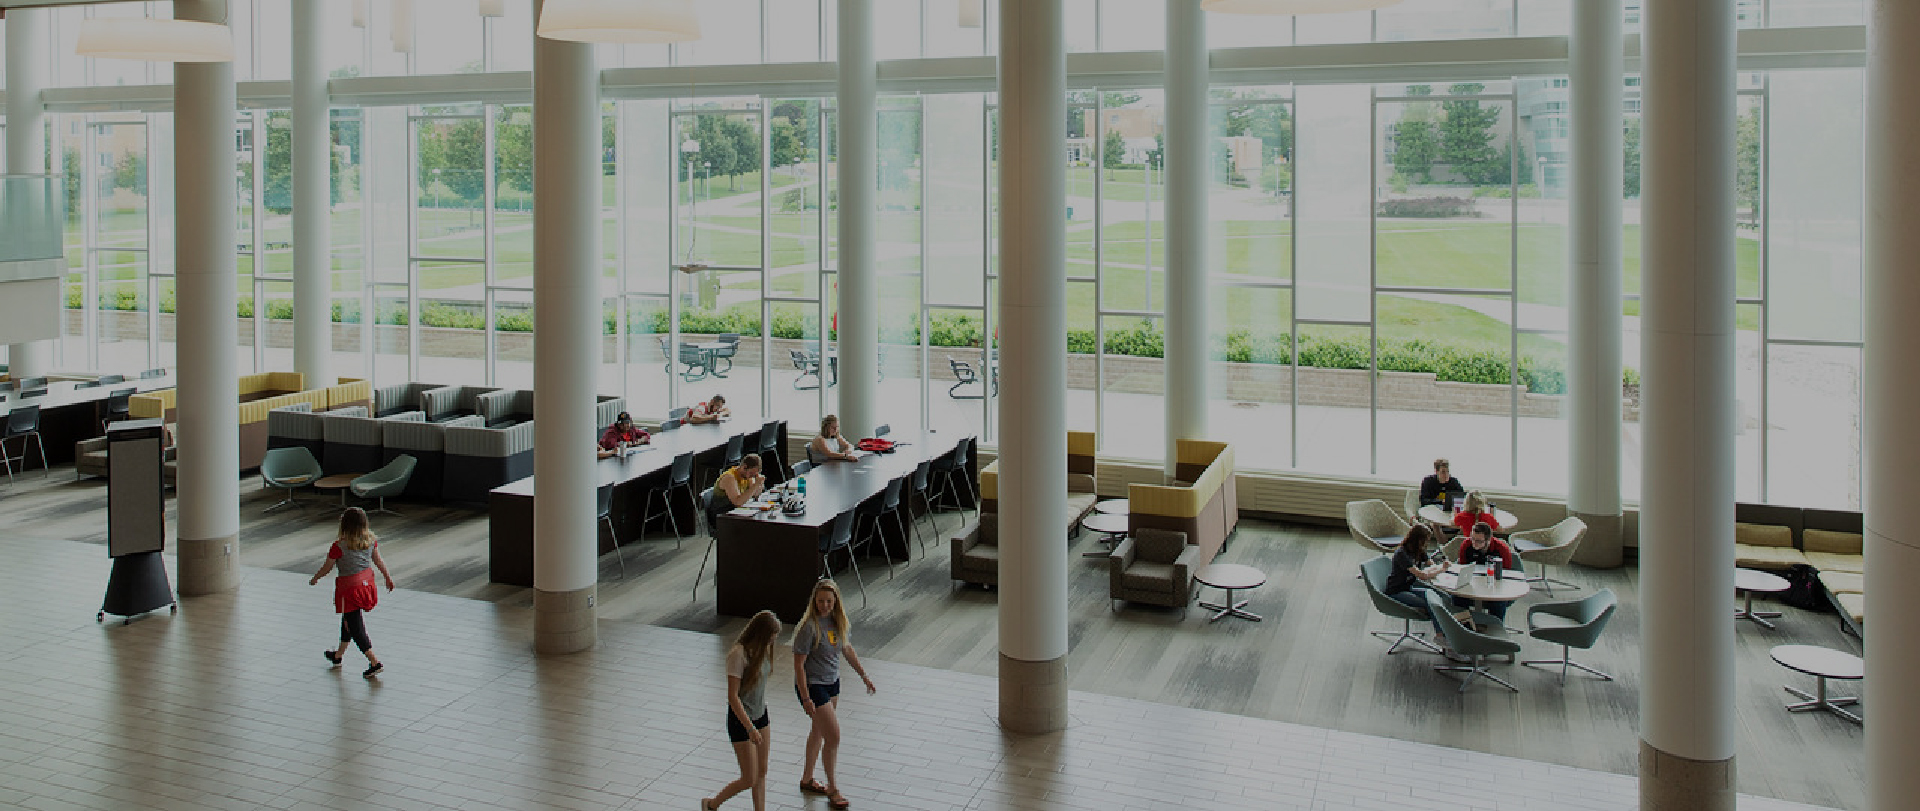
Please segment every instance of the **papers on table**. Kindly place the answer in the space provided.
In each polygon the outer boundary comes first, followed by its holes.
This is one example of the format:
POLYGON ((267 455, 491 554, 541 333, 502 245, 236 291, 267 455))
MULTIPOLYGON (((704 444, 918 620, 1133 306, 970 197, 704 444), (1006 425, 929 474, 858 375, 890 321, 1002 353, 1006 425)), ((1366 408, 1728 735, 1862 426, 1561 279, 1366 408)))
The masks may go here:
POLYGON ((747 518, 757 516, 761 511, 752 506, 734 508, 727 514, 737 517, 747 518))

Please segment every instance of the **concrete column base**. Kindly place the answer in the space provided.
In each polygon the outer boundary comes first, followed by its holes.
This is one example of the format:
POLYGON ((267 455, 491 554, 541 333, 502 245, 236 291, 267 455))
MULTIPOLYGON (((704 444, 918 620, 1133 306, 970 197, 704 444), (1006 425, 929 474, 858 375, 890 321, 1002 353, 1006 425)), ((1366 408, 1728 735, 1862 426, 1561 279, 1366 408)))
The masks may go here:
POLYGON ((1715 761, 1694 760, 1663 752, 1642 740, 1640 744, 1639 769, 1640 811, 1736 811, 1736 772, 1733 758, 1715 761))
POLYGON ((534 590, 534 619, 535 651, 541 654, 568 654, 591 649, 597 643, 596 605, 597 585, 576 590, 561 592, 534 590))
POLYGON ((1046 661, 1034 662, 1015 659, 1002 654, 999 658, 999 721, 1003 730, 1023 734, 1039 734, 1060 731, 1068 725, 1067 698, 1067 668, 1065 656, 1046 661))
POLYGON ((1576 564, 1595 568, 1617 568, 1624 564, 1623 518, 1620 514, 1604 515, 1592 514, 1569 510, 1569 515, 1580 519, 1587 524, 1587 530, 1573 559, 1576 564))
POLYGON ((180 539, 177 546, 176 563, 179 595, 183 597, 211 594, 232 590, 238 586, 237 553, 237 534, 208 539, 180 539))

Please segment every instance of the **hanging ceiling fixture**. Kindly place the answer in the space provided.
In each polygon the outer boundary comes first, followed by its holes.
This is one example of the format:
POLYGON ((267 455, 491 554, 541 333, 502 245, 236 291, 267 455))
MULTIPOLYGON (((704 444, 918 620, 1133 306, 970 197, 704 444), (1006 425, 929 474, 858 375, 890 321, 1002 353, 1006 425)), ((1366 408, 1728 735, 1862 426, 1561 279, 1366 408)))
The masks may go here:
POLYGON ((696 41, 701 38, 699 19, 692 0, 548 0, 541 11, 537 32, 539 36, 550 39, 587 43, 654 44, 696 41))
POLYGON ((413 0, 393 0, 391 23, 391 34, 392 50, 397 53, 408 54, 413 52, 415 12, 413 0))
POLYGON ((983 24, 983 0, 959 0, 958 7, 958 28, 980 28, 983 24))
POLYGON ((370 0, 352 0, 351 11, 351 23, 353 27, 364 29, 368 26, 369 6, 370 0))
POLYGON ((79 56, 161 62, 231 62, 233 58, 232 32, 227 25, 207 22, 139 17, 85 19, 80 29, 76 51, 79 56))
POLYGON ((506 17, 506 0, 478 0, 478 14, 483 17, 506 17))
POLYGON ((1202 0, 1202 10, 1220 13, 1259 15, 1291 15, 1324 14, 1372 10, 1399 4, 1403 0, 1202 0))

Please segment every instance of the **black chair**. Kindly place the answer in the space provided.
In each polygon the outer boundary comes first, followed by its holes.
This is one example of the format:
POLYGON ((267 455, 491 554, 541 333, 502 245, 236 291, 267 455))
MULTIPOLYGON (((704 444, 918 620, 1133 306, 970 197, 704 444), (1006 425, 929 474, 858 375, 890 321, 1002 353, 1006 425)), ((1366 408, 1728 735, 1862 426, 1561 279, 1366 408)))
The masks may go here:
POLYGON ((104 385, 99 381, 86 381, 75 384, 75 390, 87 389, 97 387, 104 385))
POLYGON ((108 385, 126 382, 126 377, 122 375, 106 375, 98 378, 97 383, 101 385, 108 385))
POLYGON ((878 541, 887 562, 889 579, 893 577, 891 556, 884 541, 884 535, 881 529, 881 517, 887 510, 888 501, 897 509, 903 479, 896 479, 889 482, 885 491, 867 499, 856 508, 855 537, 854 547, 869 550, 878 541))
POLYGON ((709 538, 709 543, 704 554, 693 585, 693 599, 697 600, 698 583, 703 577, 708 558, 712 556, 719 532, 720 523, 717 519, 719 514, 711 508, 716 492, 715 488, 709 487, 700 493, 698 499, 698 508, 706 513, 709 538))
POLYGON ((934 460, 930 473, 940 477, 937 506, 942 507, 948 506, 947 497, 952 497, 951 506, 965 512, 967 503, 960 500, 960 487, 965 486, 970 501, 974 501, 976 514, 978 510, 972 484, 968 479, 968 463, 971 457, 975 437, 967 437, 960 441, 952 453, 934 460))
POLYGON ((166 371, 163 367, 144 371, 139 375, 140 379, 154 379, 166 377, 166 371))
POLYGON ((623 580, 626 573, 624 563, 624 549, 620 544, 616 528, 611 516, 613 492, 614 488, 612 483, 599 485, 596 491, 598 516, 599 521, 604 523, 614 543, 621 570, 621 576, 623 580))
POLYGON ((764 423, 759 433, 755 452, 761 455, 765 469, 778 473, 778 477, 770 477, 770 484, 784 481, 787 477, 781 458, 781 449, 779 445, 779 435, 780 421, 776 420, 764 423))
POLYGON ((878 438, 887 436, 891 432, 890 424, 882 424, 874 429, 874 436, 878 438))
MULTIPOLYGON (((919 497, 925 509, 925 514, 932 525, 934 536, 938 537, 937 513, 930 497, 932 460, 924 460, 917 465, 911 476, 910 485, 913 494, 919 497)), ((917 528, 917 518, 915 518, 915 535, 919 535, 917 528)), ((923 541, 923 555, 925 550, 923 541)))
POLYGON ((864 586, 864 580, 859 571, 858 564, 853 555, 851 543, 857 511, 848 511, 838 516, 833 523, 830 533, 822 538, 819 549, 822 559, 821 577, 831 577, 832 572, 830 558, 833 552, 843 550, 847 552, 849 565, 853 570, 861 590, 863 609, 867 604, 867 596, 864 586))
POLYGON ((105 431, 106 426, 113 422, 130 419, 130 399, 137 390, 129 388, 112 391, 105 405, 105 410, 102 422, 102 430, 105 431))
POLYGON ((663 432, 675 430, 681 427, 683 423, 680 419, 669 419, 660 424, 656 432, 663 432))
POLYGON ((723 374, 733 369, 733 359, 738 351, 738 345, 741 340, 741 335, 737 333, 720 333, 715 340, 719 343, 726 344, 725 348, 713 353, 712 357, 716 360, 723 360, 727 363, 725 369, 715 369, 716 374, 723 374))
POLYGON ((11 484, 14 477, 12 462, 16 460, 21 461, 23 470, 28 459, 26 438, 30 436, 39 449, 43 471, 50 476, 50 469, 45 451, 44 441, 40 433, 40 409, 38 405, 14 406, 6 416, 4 433, 0 435, 0 464, 4 464, 11 484), (21 454, 13 457, 6 447, 6 442, 21 437, 21 454))
POLYGON ((729 438, 722 457, 722 462, 717 469, 703 471, 699 478, 705 483, 711 485, 717 481, 718 475, 726 470, 739 464, 744 455, 745 435, 741 434, 735 434, 729 438))
POLYGON ((661 498, 665 513, 676 537, 676 548, 680 547, 682 535, 671 502, 673 490, 677 487, 685 486, 691 494, 691 484, 694 452, 689 451, 675 456, 671 466, 669 480, 665 485, 648 489, 643 500, 643 514, 641 524, 643 533, 653 516, 652 507, 656 495, 661 498))

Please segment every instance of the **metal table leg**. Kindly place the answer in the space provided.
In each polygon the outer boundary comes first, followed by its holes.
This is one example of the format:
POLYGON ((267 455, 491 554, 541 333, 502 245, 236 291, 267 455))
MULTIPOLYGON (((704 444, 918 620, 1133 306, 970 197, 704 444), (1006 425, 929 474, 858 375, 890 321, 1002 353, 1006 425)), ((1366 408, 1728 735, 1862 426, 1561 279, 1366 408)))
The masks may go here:
POLYGON ((1816 694, 1811 694, 1790 685, 1784 687, 1785 691, 1805 700, 1799 703, 1789 704, 1785 707, 1791 712, 1824 711, 1830 712, 1857 724, 1863 723, 1861 717, 1841 708, 1858 704, 1858 697, 1837 696, 1829 696, 1826 677, 1816 676, 1816 694))
POLYGON ((1241 609, 1251 601, 1243 600, 1236 603, 1233 599, 1236 589, 1223 587, 1222 590, 1226 592, 1226 598, 1223 604, 1200 602, 1200 607, 1218 612, 1208 622, 1212 622, 1229 615, 1258 622, 1262 620, 1262 616, 1241 609))
POLYGON ((1752 604, 1753 600, 1753 593, 1749 590, 1743 590, 1744 600, 1744 607, 1736 610, 1734 616, 1736 620, 1743 619, 1750 620, 1769 629, 1777 628, 1773 623, 1767 621, 1767 618, 1776 618, 1781 616, 1781 612, 1773 611, 1755 611, 1752 604))

